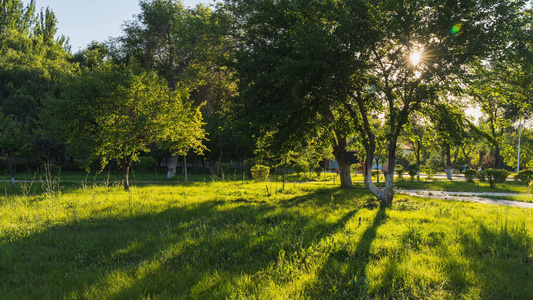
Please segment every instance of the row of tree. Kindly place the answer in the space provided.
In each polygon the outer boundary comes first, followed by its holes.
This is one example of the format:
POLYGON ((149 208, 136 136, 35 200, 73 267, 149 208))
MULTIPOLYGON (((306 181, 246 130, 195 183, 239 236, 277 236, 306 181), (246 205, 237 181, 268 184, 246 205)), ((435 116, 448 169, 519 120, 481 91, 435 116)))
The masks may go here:
MULTIPOLYGON (((444 156, 449 173, 460 157, 466 165, 474 166, 476 149, 479 162, 492 156, 494 167, 516 164, 511 140, 516 139, 515 125, 531 116, 531 14, 529 1, 513 0, 400 1, 394 0, 229 0, 210 8, 202 5, 186 9, 178 0, 140 0, 141 13, 133 20, 124 23, 122 36, 107 41, 91 43, 86 49, 71 55, 66 37, 56 37, 56 18, 49 9, 36 13, 33 1, 25 7, 20 0, 0 0, 0 119, 2 126, 0 145, 5 156, 9 157, 13 180, 18 159, 30 156, 37 164, 41 161, 61 163, 72 161, 83 167, 96 162, 102 167, 112 160, 118 162, 124 172, 126 190, 129 170, 133 161, 150 151, 170 157, 170 171, 174 173, 178 155, 202 154, 212 167, 220 160, 243 160, 254 155, 274 165, 284 165, 305 155, 315 162, 332 152, 339 164, 341 187, 351 187, 349 149, 355 149, 365 162, 365 184, 382 203, 390 204, 394 197, 394 162, 403 160, 399 145, 410 144, 418 165, 429 162, 433 151, 444 156), (371 178, 372 167, 376 162, 387 165, 384 188, 376 187, 371 178), (475 123, 465 116, 466 107, 478 106, 482 113, 481 123, 475 123)), ((529 143, 524 143, 523 153, 533 152, 529 143)), ((529 167, 533 162, 526 158, 520 165, 529 167)))

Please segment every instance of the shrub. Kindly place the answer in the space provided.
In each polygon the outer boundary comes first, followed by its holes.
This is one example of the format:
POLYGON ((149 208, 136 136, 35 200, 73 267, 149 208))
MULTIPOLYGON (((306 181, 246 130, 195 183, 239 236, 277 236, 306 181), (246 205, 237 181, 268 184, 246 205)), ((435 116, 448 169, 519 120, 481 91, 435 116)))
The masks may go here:
POLYGON ((414 177, 418 174, 418 170, 419 170, 417 165, 416 164, 412 164, 408 166, 408 173, 411 178, 411 180, 414 180, 414 177))
POLYGON ((529 193, 533 193, 533 181, 529 183, 529 193))
POLYGON ((156 159, 151 156, 144 156, 137 158, 140 160, 133 162, 133 169, 137 171, 150 171, 155 164, 156 164, 156 159))
POLYGON ((262 181, 266 181, 269 175, 270 168, 266 166, 262 165, 256 165, 251 168, 251 170, 252 176, 254 180, 259 182, 262 181))
POLYGON ((488 169, 486 173, 487 173, 487 178, 489 182, 491 188, 494 188, 499 182, 500 184, 505 182, 510 173, 506 170, 500 169, 488 169))
POLYGON ((323 168, 319 166, 316 166, 314 169, 315 174, 316 172, 317 177, 321 177, 320 176, 323 171, 323 168))
POLYGON ((381 170, 372 170, 372 176, 377 176, 382 174, 381 170))
POLYGON ((478 172, 477 171, 477 176, 478 180, 483 181, 485 181, 487 177, 487 170, 482 170, 478 172))
POLYGON ((468 169, 464 172, 466 180, 469 182, 473 182, 475 177, 477 176, 477 171, 473 169, 468 169))
POLYGON ((436 169, 430 168, 426 168, 426 171, 427 179, 431 180, 436 173, 436 169))
POLYGON ((395 171, 398 176, 399 179, 402 179, 404 171, 404 170, 402 165, 396 165, 395 167, 395 171))
POLYGON ((293 171, 297 173, 298 175, 303 172, 305 172, 309 170, 309 163, 304 161, 300 161, 293 165, 293 171))
POLYGON ((533 170, 521 170, 515 178, 527 184, 529 184, 533 179, 533 170))

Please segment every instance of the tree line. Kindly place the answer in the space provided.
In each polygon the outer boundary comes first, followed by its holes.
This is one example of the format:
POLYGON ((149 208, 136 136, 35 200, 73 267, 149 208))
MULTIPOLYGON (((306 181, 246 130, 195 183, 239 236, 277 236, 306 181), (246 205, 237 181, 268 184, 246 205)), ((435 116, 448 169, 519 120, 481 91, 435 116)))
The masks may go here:
POLYGON ((169 161, 171 176, 179 156, 199 156, 213 168, 218 161, 254 159, 272 166, 285 166, 305 160, 308 167, 315 168, 320 159, 333 154, 338 163, 342 188, 351 186, 349 151, 354 149, 364 163, 365 186, 384 204, 390 204, 394 197, 394 171, 397 164, 442 168, 450 174, 453 168, 471 167, 517 168, 517 133, 523 128, 520 169, 533 167, 531 135, 525 128, 531 114, 531 1, 485 0, 428 1, 364 0, 228 0, 210 7, 203 5, 187 9, 177 0, 140 0, 141 13, 123 24, 123 35, 104 41, 95 41, 79 52, 71 54, 66 37, 56 37, 57 21, 51 9, 36 10, 34 1, 25 6, 20 0, 0 0, 0 39, 0 146, 14 181, 19 161, 39 166, 42 162, 102 169, 111 162, 120 167, 124 174, 125 189, 129 188, 128 175, 133 162, 146 155, 153 155, 169 161), (372 168, 377 164, 385 165, 385 188, 377 187, 372 180, 372 168), (478 107, 480 118, 476 122, 464 112, 470 107, 478 107), (411 149, 411 155, 404 154, 405 145, 411 149))

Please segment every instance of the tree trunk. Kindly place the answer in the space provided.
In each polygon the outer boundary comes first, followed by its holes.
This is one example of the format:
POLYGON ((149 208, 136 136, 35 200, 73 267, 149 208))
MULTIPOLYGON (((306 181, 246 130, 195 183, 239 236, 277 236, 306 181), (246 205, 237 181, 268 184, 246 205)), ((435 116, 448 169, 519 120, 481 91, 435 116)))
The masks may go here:
POLYGON ((186 156, 185 154, 183 159, 184 169, 184 182, 187 182, 188 177, 187 176, 187 161, 186 156))
POLYGON ((389 160, 389 166, 387 174, 385 176, 385 187, 382 189, 376 187, 372 181, 372 172, 373 160, 372 155, 369 155, 367 149, 367 156, 365 166, 365 177, 364 181, 365 185, 370 191, 380 202, 382 207, 386 207, 391 205, 394 198, 395 193, 394 186, 394 172, 389 169, 391 169, 390 165, 394 165, 394 161, 392 164, 389 160))
POLYGON ((11 179, 11 188, 14 188, 14 184, 16 172, 17 160, 13 152, 8 152, 9 158, 9 164, 11 179))
POLYGON ((500 169, 500 146, 498 145, 496 146, 495 147, 495 155, 494 153, 495 159, 495 163, 494 168, 496 169, 500 169))
POLYGON ((287 159, 287 155, 284 159, 283 172, 283 180, 282 191, 284 191, 286 178, 286 173, 287 159))
POLYGON ((449 144, 446 144, 445 147, 446 162, 445 171, 448 180, 452 180, 452 173, 451 154, 451 148, 449 144))
POLYGON ((352 183, 350 169, 350 165, 348 153, 347 148, 347 141, 345 136, 341 134, 339 130, 335 130, 335 137, 334 141, 333 150, 335 158, 339 165, 339 172, 340 176, 341 188, 348 188, 352 187, 352 183))
POLYGON ((416 156, 417 170, 418 168, 417 175, 417 181, 420 181, 420 168, 421 162, 420 158, 421 144, 422 143, 418 142, 418 146, 416 152, 416 156))
POLYGON ((124 189, 125 191, 129 191, 129 186, 130 188, 129 181, 129 173, 132 162, 132 158, 130 157, 124 157, 122 161, 123 167, 124 185, 124 189))
POLYGON ((176 175, 176 171, 178 160, 178 155, 173 155, 171 158, 170 163, 168 167, 167 179, 170 179, 175 177, 176 175))

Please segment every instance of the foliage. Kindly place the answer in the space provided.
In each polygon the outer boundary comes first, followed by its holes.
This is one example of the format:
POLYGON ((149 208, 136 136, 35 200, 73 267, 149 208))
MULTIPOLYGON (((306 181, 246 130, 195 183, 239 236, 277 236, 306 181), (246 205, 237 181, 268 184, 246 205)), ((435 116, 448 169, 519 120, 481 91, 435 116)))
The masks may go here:
POLYGON ((473 182, 475 177, 477 177, 478 173, 476 170, 472 169, 467 169, 466 171, 465 169, 464 175, 467 181, 469 182, 473 182))
POLYGON ((320 166, 316 166, 314 169, 315 174, 316 172, 317 177, 320 177, 321 173, 325 170, 320 166))
POLYGON ((530 182, 533 181, 533 170, 523 170, 522 169, 516 177, 516 179, 517 179, 529 185, 530 182))
POLYGON ((371 175, 374 176, 380 176, 382 175, 382 171, 380 170, 372 170, 372 171, 371 175))
POLYGON ((269 175, 270 169, 269 167, 263 165, 259 165, 257 164, 251 168, 252 178, 255 180, 253 181, 261 182, 266 181, 269 175))
POLYGON ((86 158, 86 166, 93 160, 100 160, 102 168, 111 160, 117 160, 123 169, 125 189, 128 189, 128 178, 129 168, 141 152, 149 152, 151 144, 157 144, 176 153, 185 154, 190 148, 201 152, 204 148, 201 142, 205 135, 202 126, 201 115, 198 107, 194 107, 188 99, 188 90, 181 88, 170 90, 166 82, 153 73, 140 72, 133 66, 119 66, 107 64, 93 70, 84 69, 76 76, 70 77, 65 87, 64 97, 50 102, 47 107, 54 115, 56 122, 60 123, 69 133, 69 143, 72 149, 88 149, 90 156, 86 158))
POLYGON ((298 175, 303 172, 307 172, 309 169, 309 163, 305 161, 298 161, 297 163, 292 166, 294 173, 295 171, 298 175))
POLYGON ((135 161, 132 165, 133 169, 137 171, 153 171, 153 167, 154 167, 156 163, 156 159, 151 156, 140 156, 142 157, 138 157, 138 161, 135 161))
POLYGON ((256 165, 257 163, 255 158, 249 158, 245 160, 244 165, 245 170, 247 174, 251 175, 251 171, 252 167, 256 165))
POLYGON ((506 180, 510 173, 509 171, 501 169, 487 169, 486 172, 487 178, 491 187, 493 188, 498 184, 505 183, 506 180))
POLYGON ((401 165, 396 165, 395 170, 396 174, 397 174, 399 179, 403 179, 402 178, 404 171, 403 166, 401 165))
POLYGON ((217 161, 214 166, 217 171, 218 175, 224 176, 224 174, 227 174, 229 169, 230 165, 229 163, 225 163, 220 161, 217 161))
POLYGON ((407 172, 411 178, 411 180, 414 180, 415 176, 418 174, 419 170, 418 165, 416 164, 410 164, 407 169, 407 172))
POLYGON ((478 180, 483 181, 487 180, 487 170, 480 170, 479 172, 478 170, 477 176, 478 180))

